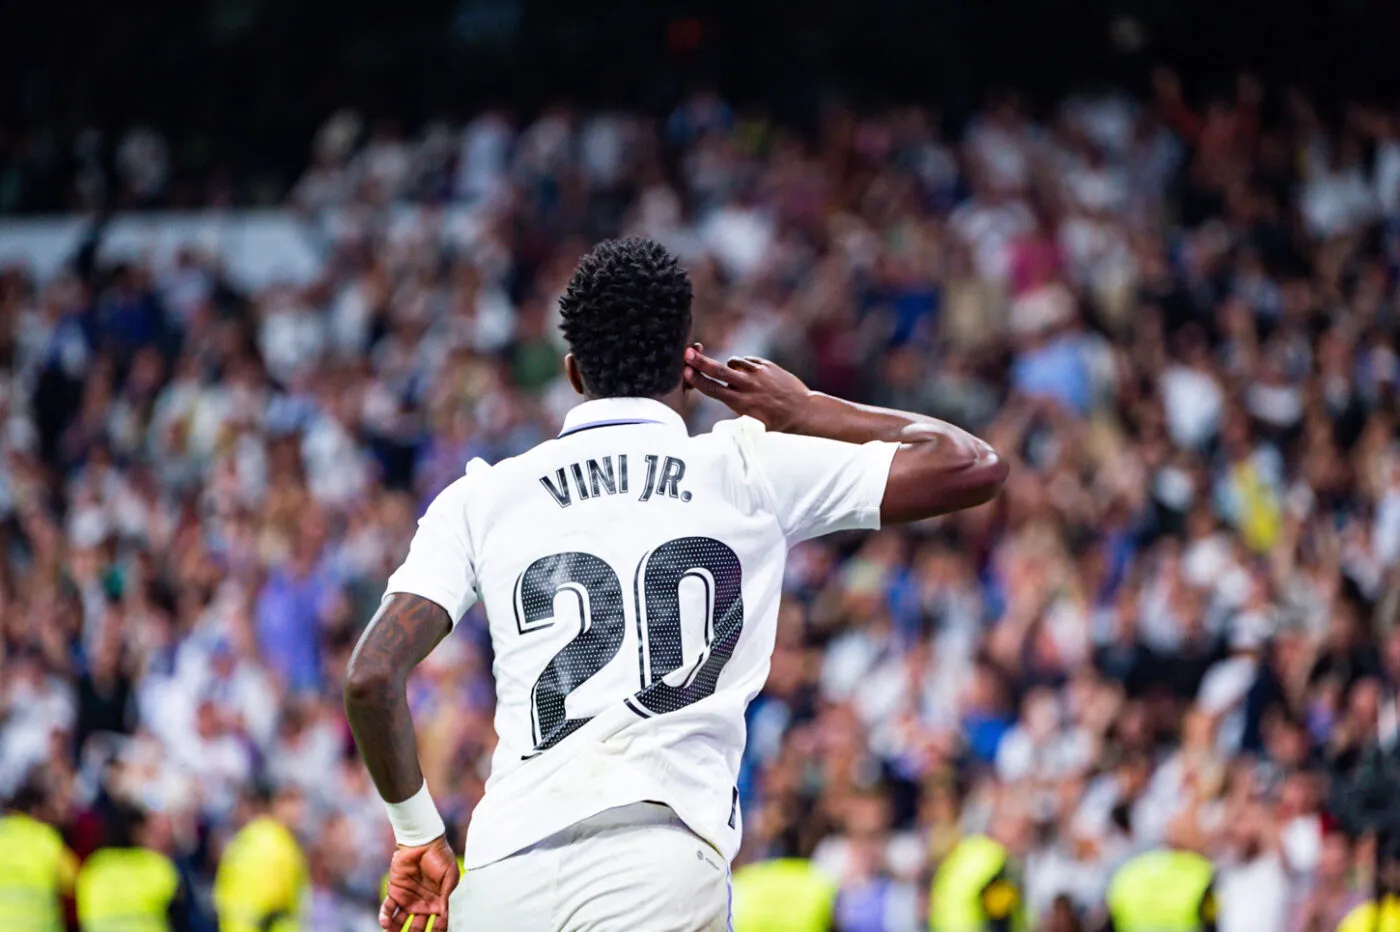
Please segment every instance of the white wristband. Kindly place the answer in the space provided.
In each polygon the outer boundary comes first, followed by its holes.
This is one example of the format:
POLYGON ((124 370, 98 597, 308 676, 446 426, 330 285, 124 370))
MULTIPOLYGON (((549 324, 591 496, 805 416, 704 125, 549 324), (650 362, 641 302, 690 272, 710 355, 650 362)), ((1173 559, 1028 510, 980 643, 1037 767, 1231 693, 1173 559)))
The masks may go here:
POLYGON ((445 824, 430 794, 425 780, 421 789, 409 799, 396 803, 385 802, 385 806, 398 844, 411 847, 422 846, 445 834, 445 824))

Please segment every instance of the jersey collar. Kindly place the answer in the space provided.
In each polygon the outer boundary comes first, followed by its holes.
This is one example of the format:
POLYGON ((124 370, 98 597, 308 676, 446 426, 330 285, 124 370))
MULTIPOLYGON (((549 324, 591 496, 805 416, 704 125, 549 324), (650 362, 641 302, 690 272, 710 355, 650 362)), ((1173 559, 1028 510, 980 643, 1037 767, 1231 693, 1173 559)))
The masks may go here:
POLYGON ((577 405, 566 414, 559 436, 564 436, 591 428, 631 424, 662 424, 686 432, 686 426, 683 418, 672 408, 654 399, 639 397, 617 397, 590 400, 577 405))

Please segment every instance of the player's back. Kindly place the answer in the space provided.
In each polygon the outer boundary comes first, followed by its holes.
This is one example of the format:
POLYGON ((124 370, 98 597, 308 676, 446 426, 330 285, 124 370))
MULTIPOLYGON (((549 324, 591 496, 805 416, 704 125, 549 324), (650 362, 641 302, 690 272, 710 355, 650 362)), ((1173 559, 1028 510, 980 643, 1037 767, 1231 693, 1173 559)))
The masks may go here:
POLYGON ((390 589, 431 597, 457 619, 476 595, 485 603, 495 656, 497 746, 485 797, 473 814, 466 852, 467 867, 492 862, 605 809, 643 800, 662 801, 728 858, 738 848, 740 825, 734 785, 744 744, 744 709, 767 677, 787 547, 791 542, 841 528, 874 526, 894 444, 855 445, 770 433, 750 418, 724 422, 711 433, 690 437, 679 415, 657 401, 627 398, 590 401, 571 412, 560 437, 492 467, 478 462, 429 509, 404 569, 390 581, 390 589))

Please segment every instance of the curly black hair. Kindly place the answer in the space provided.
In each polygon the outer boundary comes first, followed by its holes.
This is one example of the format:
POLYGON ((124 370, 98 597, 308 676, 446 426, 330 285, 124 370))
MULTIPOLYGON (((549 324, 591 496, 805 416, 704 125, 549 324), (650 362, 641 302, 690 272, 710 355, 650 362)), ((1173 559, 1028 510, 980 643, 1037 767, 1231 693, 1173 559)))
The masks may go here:
POLYGON ((601 242, 581 260, 560 301, 562 332, 576 361, 587 391, 592 397, 657 397, 676 389, 681 379, 684 349, 690 333, 692 289, 688 273, 664 247, 649 239, 631 237, 601 242))

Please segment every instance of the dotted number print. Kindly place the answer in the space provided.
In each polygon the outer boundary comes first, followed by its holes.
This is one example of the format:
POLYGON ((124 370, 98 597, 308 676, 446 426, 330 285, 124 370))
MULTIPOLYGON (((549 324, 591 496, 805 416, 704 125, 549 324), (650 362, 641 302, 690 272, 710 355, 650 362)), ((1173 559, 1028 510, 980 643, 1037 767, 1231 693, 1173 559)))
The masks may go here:
POLYGON ((625 617, 619 577, 603 559, 580 551, 549 555, 533 562, 517 580, 515 604, 518 628, 523 632, 540 629, 553 614, 554 597, 561 591, 571 591, 581 600, 582 631, 549 660, 532 689, 532 728, 536 753, 548 749, 587 722, 590 718, 568 719, 565 709, 565 696, 594 675, 616 655, 624 639, 625 617))
POLYGON ((743 627, 742 576, 739 559, 732 549, 717 540, 703 537, 686 537, 667 542, 644 557, 638 571, 644 590, 638 606, 639 634, 647 649, 642 661, 643 688, 635 697, 636 703, 656 715, 673 711, 713 694, 720 671, 731 657, 743 627), (678 669, 683 661, 681 635, 680 582, 687 577, 699 579, 707 588, 706 646, 681 684, 666 683, 662 678, 678 669))
MULTIPOLYGON (((742 574, 739 558, 730 547, 709 537, 688 537, 671 540, 643 556, 634 577, 639 639, 640 691, 626 701, 634 712, 646 716, 674 711, 713 694, 720 672, 732 655, 743 627, 742 574), (698 579, 707 589, 706 645, 683 678, 664 679, 683 664, 679 584, 686 578, 698 579)), ((591 719, 566 717, 565 697, 604 667, 617 655, 624 637, 625 611, 618 576, 604 560, 587 553, 563 552, 535 560, 516 581, 515 608, 518 631, 525 634, 552 625, 554 598, 562 591, 572 591, 580 600, 583 629, 547 663, 531 691, 533 750, 528 758, 548 749, 591 719)))

